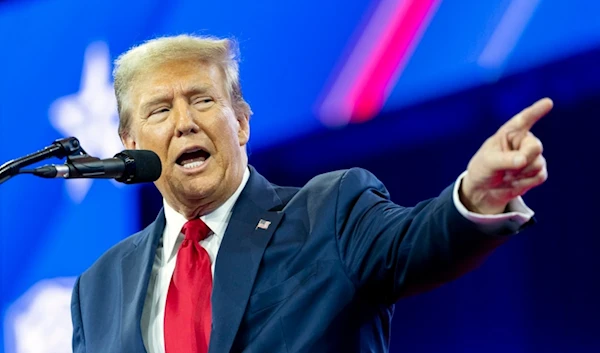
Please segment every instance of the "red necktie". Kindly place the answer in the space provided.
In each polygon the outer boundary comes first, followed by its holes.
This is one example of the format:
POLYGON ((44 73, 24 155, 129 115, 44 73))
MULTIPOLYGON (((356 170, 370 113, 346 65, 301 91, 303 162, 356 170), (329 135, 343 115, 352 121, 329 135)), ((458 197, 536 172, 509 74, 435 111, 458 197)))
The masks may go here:
POLYGON ((196 219, 187 222, 182 229, 185 238, 178 251, 174 273, 168 290, 165 311, 164 329, 165 339, 165 353, 207 353, 211 327, 211 306, 212 276, 210 259, 205 249, 200 246, 199 242, 207 237, 210 230, 202 220, 196 219))

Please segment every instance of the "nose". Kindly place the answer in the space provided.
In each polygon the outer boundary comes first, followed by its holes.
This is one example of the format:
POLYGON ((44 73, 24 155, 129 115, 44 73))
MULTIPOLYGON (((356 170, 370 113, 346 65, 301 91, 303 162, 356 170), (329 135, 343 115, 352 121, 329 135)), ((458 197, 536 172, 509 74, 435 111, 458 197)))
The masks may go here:
POLYGON ((175 129, 176 129, 175 133, 178 137, 199 132, 199 125, 195 122, 193 114, 191 111, 188 103, 180 100, 180 101, 174 103, 173 112, 175 116, 175 129))

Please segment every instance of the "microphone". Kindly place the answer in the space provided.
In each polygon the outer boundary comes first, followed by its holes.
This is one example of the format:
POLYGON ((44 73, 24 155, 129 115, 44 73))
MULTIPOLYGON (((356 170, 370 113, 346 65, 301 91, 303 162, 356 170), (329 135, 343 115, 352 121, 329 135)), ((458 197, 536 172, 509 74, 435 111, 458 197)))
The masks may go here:
POLYGON ((35 175, 46 178, 56 178, 61 177, 66 179, 77 178, 92 178, 115 179, 126 184, 142 183, 155 181, 160 177, 162 170, 160 159, 154 152, 147 150, 125 150, 115 155, 114 158, 102 159, 86 156, 71 158, 65 165, 48 165, 36 168, 31 172, 35 175))

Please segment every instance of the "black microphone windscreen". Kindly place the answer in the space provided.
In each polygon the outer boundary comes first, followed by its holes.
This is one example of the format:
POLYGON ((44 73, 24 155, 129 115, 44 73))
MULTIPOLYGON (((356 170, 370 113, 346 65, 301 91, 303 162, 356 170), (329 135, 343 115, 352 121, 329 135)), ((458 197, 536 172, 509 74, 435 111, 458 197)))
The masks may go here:
POLYGON ((130 175, 124 183, 131 184, 135 183, 154 182, 160 177, 162 170, 161 161, 157 154, 149 150, 125 150, 114 156, 120 158, 129 158, 133 159, 135 168, 130 172, 134 175, 130 175))

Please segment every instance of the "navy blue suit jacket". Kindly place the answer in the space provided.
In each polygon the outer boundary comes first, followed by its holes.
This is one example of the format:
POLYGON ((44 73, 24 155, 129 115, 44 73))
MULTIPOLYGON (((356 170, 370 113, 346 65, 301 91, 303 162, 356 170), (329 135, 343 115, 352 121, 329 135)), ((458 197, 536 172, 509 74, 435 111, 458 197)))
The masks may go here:
MULTIPOLYGON (((335 352, 387 352, 394 303, 401 297, 438 286, 477 266, 492 250, 518 231, 519 227, 510 223, 490 235, 458 213, 452 201, 452 184, 437 197, 408 208, 394 204, 380 181, 362 168, 333 172, 315 177, 302 188, 281 187, 271 184, 252 168, 250 178, 236 203, 216 260, 212 298, 213 324, 210 342, 210 353, 239 352, 335 352), (256 228, 261 219, 272 222, 267 229, 256 228)), ((78 278, 72 296, 73 343, 74 353, 130 353, 145 352, 140 325, 142 311, 156 249, 165 225, 162 210, 156 220, 144 230, 125 239, 109 250, 78 278)))

